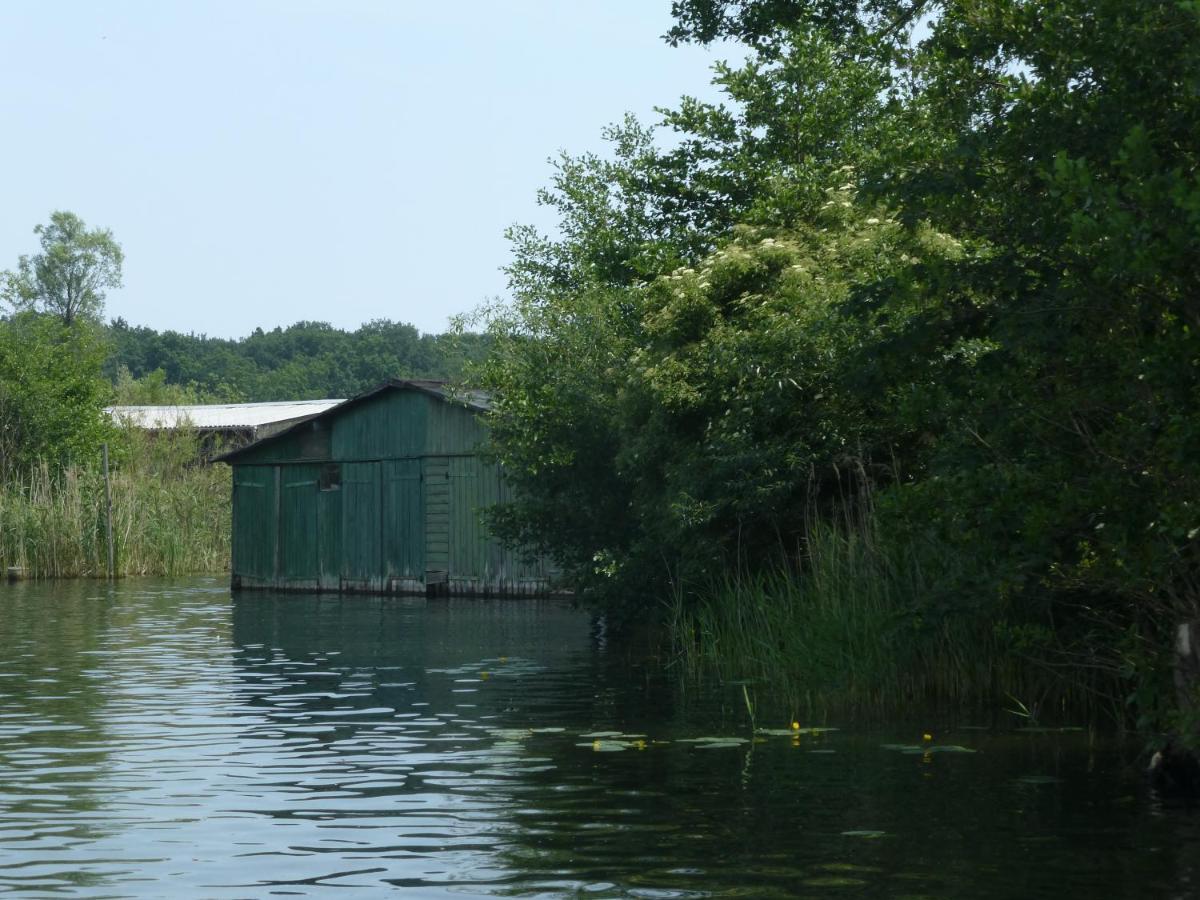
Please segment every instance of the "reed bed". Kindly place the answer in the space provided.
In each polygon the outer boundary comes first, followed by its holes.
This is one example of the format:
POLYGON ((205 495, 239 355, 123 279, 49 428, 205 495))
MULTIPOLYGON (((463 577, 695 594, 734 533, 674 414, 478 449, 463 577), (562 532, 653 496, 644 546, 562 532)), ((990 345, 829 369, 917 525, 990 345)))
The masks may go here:
MULTIPOLYGON (((198 442, 189 434, 153 437, 131 432, 114 451, 111 485, 116 575, 176 575, 227 572, 230 548, 230 473, 227 466, 198 463, 198 442)), ((43 464, 8 478, 0 488, 0 565, 21 567, 30 578, 99 577, 107 576, 104 481, 99 466, 72 465, 57 470, 43 464)))
POLYGON ((854 713, 895 715, 909 709, 915 716, 946 709, 1007 710, 1027 724, 1037 724, 1037 716, 1061 721, 1092 705, 1096 695, 1089 686, 1038 665, 1006 637, 1003 608, 972 611, 969 603, 952 612, 930 603, 939 580, 951 577, 958 560, 880 543, 868 525, 853 528, 819 523, 811 527, 801 564, 760 572, 733 572, 695 592, 677 591, 670 603, 669 622, 678 661, 691 673, 712 672, 727 680, 742 680, 765 686, 769 695, 795 712, 821 715, 854 713))

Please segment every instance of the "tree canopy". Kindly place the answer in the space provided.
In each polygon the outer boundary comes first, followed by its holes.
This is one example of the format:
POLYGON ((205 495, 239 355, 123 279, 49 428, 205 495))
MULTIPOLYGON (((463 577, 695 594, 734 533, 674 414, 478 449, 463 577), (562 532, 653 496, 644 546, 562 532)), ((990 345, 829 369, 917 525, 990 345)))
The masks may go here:
POLYGON ((350 332, 322 322, 301 322, 267 331, 259 329, 244 338, 230 339, 156 330, 117 319, 106 330, 111 349, 104 372, 116 385, 124 369, 127 396, 154 395, 154 383, 160 383, 159 395, 172 386, 206 402, 243 402, 350 397, 392 377, 451 378, 459 374, 466 360, 481 356, 485 342, 478 334, 422 334, 412 325, 378 319, 350 332), (145 382, 140 390, 132 381, 145 382))
POLYGON ((49 223, 36 226, 34 231, 40 238, 41 252, 32 256, 23 255, 19 258, 17 270, 3 273, 0 295, 16 309, 41 311, 58 317, 69 327, 78 319, 99 320, 107 290, 121 287, 123 251, 109 230, 89 229, 81 219, 71 212, 57 211, 51 214, 49 223))
POLYGON ((686 99, 662 113, 663 134, 628 121, 610 131, 612 155, 561 159, 543 200, 558 209, 564 226, 557 239, 515 230, 511 307, 492 316, 493 353, 478 377, 502 397, 493 414, 496 451, 522 489, 495 517, 506 533, 553 551, 582 584, 621 601, 702 582, 715 568, 802 559, 808 523, 864 506, 899 553, 955 562, 914 615, 927 622, 974 615, 1024 636, 1054 634, 1054 666, 1067 661, 1117 672, 1141 666, 1146 646, 1165 646, 1159 624, 1200 613, 1200 456, 1190 451, 1200 438, 1200 5, 1156 0, 914 0, 678 0, 669 41, 738 41, 747 62, 715 69, 723 103, 686 99))
POLYGON ((71 461, 88 465, 97 461, 100 444, 111 436, 110 426, 102 411, 111 389, 99 373, 106 348, 96 328, 67 325, 53 316, 26 311, 0 321, 0 480, 18 477, 36 465, 45 465, 52 470, 71 461))

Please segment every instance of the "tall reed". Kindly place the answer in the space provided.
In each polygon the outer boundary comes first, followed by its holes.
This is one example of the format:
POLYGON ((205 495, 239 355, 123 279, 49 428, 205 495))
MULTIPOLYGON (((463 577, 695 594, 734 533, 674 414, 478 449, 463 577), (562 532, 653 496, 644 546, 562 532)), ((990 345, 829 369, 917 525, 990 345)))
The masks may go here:
POLYGON ((878 541, 870 521, 852 526, 817 522, 810 526, 802 561, 763 572, 733 572, 693 592, 677 591, 670 603, 670 625, 678 657, 689 671, 713 670, 726 679, 747 679, 768 684, 774 695, 796 712, 827 713, 831 711, 896 714, 908 709, 915 715, 940 708, 1012 709, 1031 717, 1031 710, 1049 713, 1071 699, 1086 702, 1084 695, 1068 698, 1074 688, 1056 674, 1038 667, 1011 647, 1001 623, 1005 611, 994 606, 985 613, 966 603, 957 611, 938 610, 929 604, 938 579, 951 575, 959 562, 949 555, 939 558, 934 550, 878 541))
MULTIPOLYGON (((198 459, 199 444, 193 434, 150 436, 130 430, 119 447, 115 447, 111 483, 116 575, 172 575, 222 572, 228 570, 230 541, 230 474, 227 466, 201 464, 198 459)), ((103 476, 98 463, 92 466, 72 465, 58 470, 42 463, 0 485, 0 565, 22 567, 30 578, 48 578, 107 575, 107 551, 103 476)))

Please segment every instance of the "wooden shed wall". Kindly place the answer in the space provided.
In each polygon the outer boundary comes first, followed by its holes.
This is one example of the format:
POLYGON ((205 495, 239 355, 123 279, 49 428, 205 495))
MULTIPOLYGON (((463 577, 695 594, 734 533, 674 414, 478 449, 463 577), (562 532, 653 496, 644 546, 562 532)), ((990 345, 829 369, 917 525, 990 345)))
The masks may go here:
POLYGON ((320 422, 322 428, 303 428, 245 454, 234 463, 233 581, 239 587, 391 593, 424 593, 432 589, 453 594, 534 594, 546 591, 552 571, 541 561, 528 561, 491 538, 482 520, 482 510, 502 498, 504 487, 498 466, 480 460, 474 452, 486 434, 473 411, 414 390, 388 391, 320 422), (335 463, 341 478, 336 490, 322 484, 322 471, 335 463), (322 459, 320 439, 327 450, 322 459))

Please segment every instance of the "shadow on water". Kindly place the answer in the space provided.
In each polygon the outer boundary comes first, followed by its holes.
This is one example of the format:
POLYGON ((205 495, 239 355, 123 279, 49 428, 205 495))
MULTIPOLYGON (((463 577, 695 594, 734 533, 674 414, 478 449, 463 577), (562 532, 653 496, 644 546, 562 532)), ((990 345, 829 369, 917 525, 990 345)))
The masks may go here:
POLYGON ((925 740, 911 728, 754 735, 738 686, 680 687, 654 658, 643 659, 604 634, 585 610, 550 601, 422 600, 249 593, 232 597, 217 581, 130 582, 105 595, 96 584, 27 585, 0 593, 0 887, 22 895, 233 897, 323 893, 331 887, 410 888, 413 896, 786 897, 1183 897, 1195 894, 1200 835, 1196 812, 1163 805, 1147 792, 1134 767, 1135 748, 1077 733, 999 733, 965 728, 925 740))

